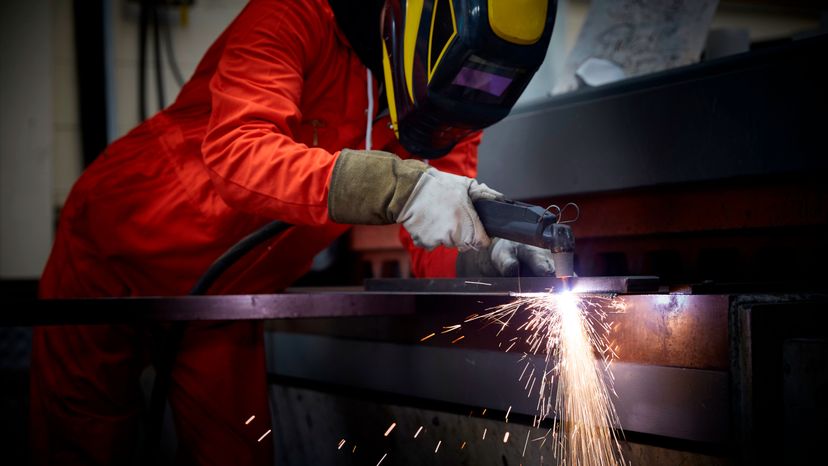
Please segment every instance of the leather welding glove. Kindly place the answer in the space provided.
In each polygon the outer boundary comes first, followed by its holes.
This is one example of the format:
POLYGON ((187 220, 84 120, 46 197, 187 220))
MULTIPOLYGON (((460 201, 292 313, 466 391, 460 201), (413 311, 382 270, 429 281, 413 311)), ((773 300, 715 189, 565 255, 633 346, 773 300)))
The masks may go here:
POLYGON ((335 165, 330 183, 328 200, 329 214, 332 220, 339 223, 362 224, 379 224, 400 223, 409 233, 417 246, 432 249, 438 246, 456 247, 461 250, 486 248, 491 242, 472 204, 476 199, 496 199, 503 195, 470 178, 441 172, 417 160, 403 160, 390 153, 378 151, 356 151, 342 150, 335 165))
POLYGON ((551 252, 549 250, 500 238, 494 238, 491 245, 487 248, 476 251, 468 251, 460 253, 457 258, 456 267, 458 277, 487 277, 504 276, 511 277, 520 275, 541 276, 554 276, 555 268, 551 252))

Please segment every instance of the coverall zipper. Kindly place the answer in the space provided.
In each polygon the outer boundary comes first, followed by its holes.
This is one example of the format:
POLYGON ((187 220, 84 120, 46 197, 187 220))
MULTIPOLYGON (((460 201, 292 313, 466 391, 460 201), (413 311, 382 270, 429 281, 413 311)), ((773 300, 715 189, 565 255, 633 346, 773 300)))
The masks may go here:
POLYGON ((320 120, 316 119, 315 119, 310 122, 313 128, 313 137, 312 144, 315 148, 319 144, 318 137, 318 128, 323 127, 324 127, 324 125, 320 120))

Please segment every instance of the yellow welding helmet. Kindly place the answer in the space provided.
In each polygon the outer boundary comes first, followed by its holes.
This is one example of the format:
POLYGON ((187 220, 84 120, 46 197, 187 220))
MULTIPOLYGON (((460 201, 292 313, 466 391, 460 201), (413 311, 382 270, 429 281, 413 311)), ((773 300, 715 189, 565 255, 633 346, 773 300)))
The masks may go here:
POLYGON ((381 15, 382 55, 385 86, 392 126, 403 147, 410 152, 425 158, 435 158, 447 154, 459 140, 473 132, 496 123, 507 115, 545 58, 555 19, 556 1, 550 0, 386 0, 381 15))

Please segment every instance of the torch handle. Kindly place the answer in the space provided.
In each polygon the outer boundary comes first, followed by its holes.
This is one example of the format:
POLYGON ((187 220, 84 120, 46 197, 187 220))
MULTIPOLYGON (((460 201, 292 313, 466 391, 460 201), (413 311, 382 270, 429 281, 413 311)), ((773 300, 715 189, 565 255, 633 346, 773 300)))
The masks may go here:
POLYGON ((539 206, 511 200, 480 200, 474 201, 474 206, 481 221, 488 235, 545 248, 549 248, 548 240, 544 238, 543 232, 548 226, 557 222, 557 216, 539 206))

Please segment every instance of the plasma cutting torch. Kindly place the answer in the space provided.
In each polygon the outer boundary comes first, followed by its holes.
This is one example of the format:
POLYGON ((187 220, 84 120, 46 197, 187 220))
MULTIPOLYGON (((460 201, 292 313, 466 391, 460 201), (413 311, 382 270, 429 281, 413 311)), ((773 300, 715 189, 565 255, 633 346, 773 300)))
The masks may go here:
POLYGON ((556 271, 556 276, 562 278, 572 277, 574 273, 574 250, 575 240, 571 228, 568 224, 560 223, 560 210, 556 214, 547 209, 538 206, 511 200, 477 200, 473 204, 487 233, 491 236, 505 239, 547 249, 551 251, 556 271))

